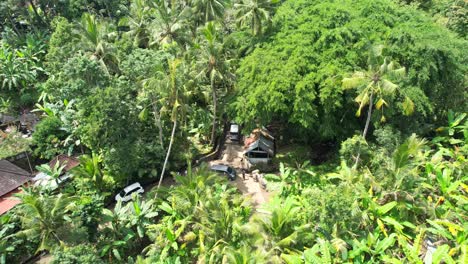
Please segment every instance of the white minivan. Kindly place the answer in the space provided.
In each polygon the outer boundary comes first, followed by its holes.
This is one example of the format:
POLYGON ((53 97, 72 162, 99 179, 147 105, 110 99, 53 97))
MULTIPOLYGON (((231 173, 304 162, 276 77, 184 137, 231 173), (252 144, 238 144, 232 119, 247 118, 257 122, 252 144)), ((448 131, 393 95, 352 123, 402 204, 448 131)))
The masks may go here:
POLYGON ((134 193, 138 193, 136 194, 140 195, 145 192, 144 191, 143 187, 139 184, 141 183, 136 182, 126 187, 119 193, 115 196, 115 199, 118 203, 118 201, 127 202, 131 200, 132 198, 132 194, 134 193))
POLYGON ((232 123, 230 125, 229 135, 229 139, 234 142, 239 142, 240 140, 240 128, 238 124, 232 123))

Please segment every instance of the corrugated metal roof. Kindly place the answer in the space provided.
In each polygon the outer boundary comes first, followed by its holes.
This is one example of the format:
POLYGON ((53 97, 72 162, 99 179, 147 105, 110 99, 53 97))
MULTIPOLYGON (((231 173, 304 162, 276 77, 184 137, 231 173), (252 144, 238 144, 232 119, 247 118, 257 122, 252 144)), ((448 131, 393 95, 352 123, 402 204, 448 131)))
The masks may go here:
POLYGON ((269 155, 274 156, 274 143, 271 141, 262 136, 260 136, 258 140, 249 145, 249 146, 245 152, 246 153, 247 153, 254 150, 258 148, 268 153, 269 155))
POLYGON ((0 160, 0 197, 14 190, 31 180, 30 173, 22 169, 8 161, 4 160, 0 160))

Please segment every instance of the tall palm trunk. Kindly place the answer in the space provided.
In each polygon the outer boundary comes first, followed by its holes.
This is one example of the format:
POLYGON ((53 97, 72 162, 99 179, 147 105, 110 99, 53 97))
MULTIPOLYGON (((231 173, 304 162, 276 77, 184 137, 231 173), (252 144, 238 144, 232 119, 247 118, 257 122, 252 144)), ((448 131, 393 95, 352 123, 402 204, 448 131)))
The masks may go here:
POLYGON ((154 113, 155 123, 158 128, 159 132, 159 138, 160 144, 163 150, 164 150, 163 137, 163 130, 161 122, 161 118, 158 110, 155 104, 153 104, 153 109, 154 113))
POLYGON ((369 101, 369 105, 367 117, 365 127, 362 135, 365 140, 368 130, 372 113, 373 105, 373 92, 371 92, 370 95, 369 101))
MULTIPOLYGON (((37 9, 36 5, 35 5, 33 0, 32 0, 28 2, 30 3, 30 4, 36 17, 39 21, 40 23, 45 24, 45 22, 41 16, 39 14, 37 10, 37 9)), ((45 12, 45 10, 43 10, 41 11, 45 12)))
POLYGON ((46 24, 50 24, 49 18, 47 14, 47 9, 45 3, 43 1, 39 1, 39 5, 43 13, 45 20, 48 23, 46 24))
POLYGON ((214 80, 212 77, 211 84, 213 104, 213 116, 212 127, 210 143, 212 145, 214 145, 216 131, 217 117, 217 99, 216 90, 214 84, 214 80))
POLYGON ((12 17, 12 15, 7 15, 8 18, 11 25, 13 29, 17 35, 20 35, 20 33, 17 28, 15 24, 15 22, 13 22, 12 17))
MULTIPOLYGON (((368 131, 369 126, 372 113, 373 105, 373 92, 371 92, 370 95, 369 100, 369 104, 367 116, 365 127, 363 131, 362 137, 365 139, 368 131)), ((360 155, 361 153, 359 148, 359 150, 358 155, 357 155, 354 167, 357 168, 358 162, 359 164, 360 155)))
MULTIPOLYGON (((177 127, 177 119, 175 119, 173 123, 173 127, 172 129, 171 136, 165 159, 162 170, 159 182, 158 181, 157 191, 160 187, 165 173, 165 171, 169 158, 174 139, 176 127, 177 127)), ((157 197, 157 193, 156 192, 155 198, 157 197)))

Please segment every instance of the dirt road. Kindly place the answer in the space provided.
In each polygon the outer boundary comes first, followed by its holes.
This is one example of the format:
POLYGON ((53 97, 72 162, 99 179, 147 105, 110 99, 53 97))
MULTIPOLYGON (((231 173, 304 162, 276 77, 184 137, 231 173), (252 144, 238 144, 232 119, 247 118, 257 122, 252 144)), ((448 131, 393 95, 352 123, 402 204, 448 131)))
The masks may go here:
POLYGON ((236 178, 235 183, 240 191, 245 195, 251 197, 253 206, 257 208, 262 204, 268 201, 269 197, 269 193, 263 189, 260 183, 255 181, 250 173, 246 173, 246 180, 243 180, 242 175, 242 161, 243 148, 241 145, 233 143, 226 143, 223 151, 221 155, 221 159, 212 161, 211 160, 210 165, 219 164, 229 165, 235 169, 238 177, 236 178))

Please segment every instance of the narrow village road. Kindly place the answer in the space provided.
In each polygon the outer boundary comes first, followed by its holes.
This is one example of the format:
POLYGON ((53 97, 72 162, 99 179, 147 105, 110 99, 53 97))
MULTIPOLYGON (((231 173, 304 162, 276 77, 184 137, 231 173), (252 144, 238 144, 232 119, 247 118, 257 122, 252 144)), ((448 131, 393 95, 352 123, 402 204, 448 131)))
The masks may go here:
POLYGON ((260 183, 255 181, 251 173, 246 173, 246 180, 243 180, 242 175, 242 161, 243 148, 240 144, 234 143, 226 142, 224 149, 221 155, 221 159, 215 160, 210 162, 210 165, 219 164, 229 165, 235 169, 237 173, 237 177, 235 183, 240 191, 245 195, 251 197, 252 204, 255 208, 259 208, 261 205, 269 200, 269 193, 263 189, 260 183))

